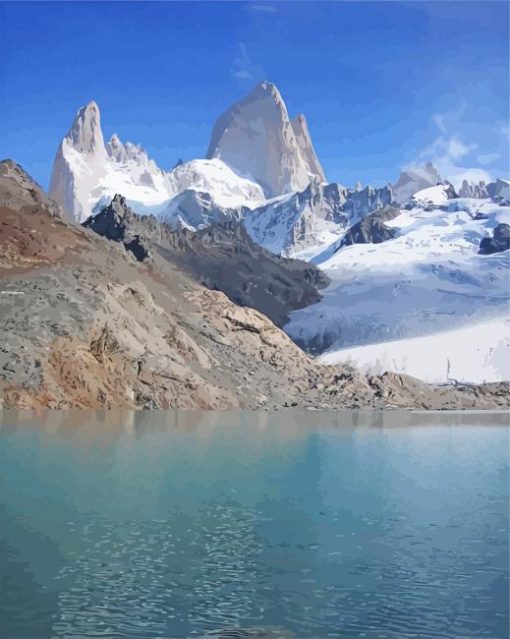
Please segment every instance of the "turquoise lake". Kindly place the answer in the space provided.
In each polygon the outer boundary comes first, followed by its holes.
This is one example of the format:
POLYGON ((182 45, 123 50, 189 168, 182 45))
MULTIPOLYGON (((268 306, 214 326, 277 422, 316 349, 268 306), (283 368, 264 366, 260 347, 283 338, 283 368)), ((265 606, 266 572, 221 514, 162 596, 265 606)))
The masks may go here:
POLYGON ((0 638, 16 639, 111 637, 180 639, 197 637, 374 638, 508 639, 509 631, 509 415, 494 413, 259 413, 126 412, 94 413, 76 411, 33 414, 5 411, 0 416, 0 638))

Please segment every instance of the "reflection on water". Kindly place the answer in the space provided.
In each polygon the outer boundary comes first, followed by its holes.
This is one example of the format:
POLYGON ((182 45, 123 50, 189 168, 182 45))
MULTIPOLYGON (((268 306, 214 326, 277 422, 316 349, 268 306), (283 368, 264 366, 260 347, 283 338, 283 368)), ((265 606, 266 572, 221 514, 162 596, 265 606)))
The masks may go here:
POLYGON ((506 638, 508 634, 508 415, 495 413, 254 413, 132 412, 90 413, 83 411, 32 413, 3 411, 0 430, 0 636, 10 638, 128 637, 177 639, 186 637, 375 638, 506 638))

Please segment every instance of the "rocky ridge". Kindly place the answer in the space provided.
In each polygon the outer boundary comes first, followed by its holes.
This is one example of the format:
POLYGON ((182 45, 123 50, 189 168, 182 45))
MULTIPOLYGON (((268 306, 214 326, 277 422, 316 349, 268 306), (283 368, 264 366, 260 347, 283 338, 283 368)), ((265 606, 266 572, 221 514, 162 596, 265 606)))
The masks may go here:
POLYGON ((306 262, 278 257, 252 241, 241 223, 229 220, 221 224, 215 223, 194 233, 185 228, 175 229, 151 216, 140 216, 132 211, 122 196, 116 195, 112 202, 99 213, 86 221, 83 226, 110 240, 120 242, 140 260, 152 260, 155 253, 176 265, 206 287, 224 292, 235 303, 253 308, 263 313, 279 326, 283 325, 288 318, 288 312, 319 301, 319 289, 323 288, 330 282, 317 267, 306 262))
POLYGON ((313 181, 305 190, 294 194, 286 198, 280 198, 249 211, 245 211, 242 218, 248 232, 254 241, 276 254, 291 256, 299 256, 311 248, 316 251, 342 237, 345 232, 367 214, 389 205, 393 202, 393 192, 389 186, 377 189, 368 186, 362 189, 350 189, 335 183, 326 184, 313 181))
POLYGON ((261 312, 234 304, 224 293, 203 287, 177 263, 155 251, 150 259, 139 262, 121 242, 114 242, 54 214, 51 204, 26 208, 26 174, 4 162, 0 166, 0 175, 9 175, 1 184, 0 206, 0 316, 4 339, 0 347, 0 394, 2 407, 41 408, 87 407, 92 408, 249 408, 291 405, 332 408, 351 407, 494 407, 508 404, 508 385, 492 384, 462 388, 432 387, 407 376, 389 374, 364 376, 349 367, 321 366, 312 360, 261 312), (8 181, 9 198, 2 194, 8 181))
POLYGON ((170 171, 166 172, 159 168, 142 147, 129 142, 123 143, 115 133, 106 144, 103 137, 99 108, 95 102, 91 102, 78 111, 68 132, 59 146, 53 165, 50 186, 50 195, 71 218, 81 222, 110 202, 116 192, 121 192, 140 213, 157 213, 164 217, 173 215, 169 206, 174 198, 189 189, 205 192, 218 205, 224 207, 256 206, 264 200, 264 193, 259 185, 238 175, 221 160, 194 160, 184 163, 179 163, 170 171))

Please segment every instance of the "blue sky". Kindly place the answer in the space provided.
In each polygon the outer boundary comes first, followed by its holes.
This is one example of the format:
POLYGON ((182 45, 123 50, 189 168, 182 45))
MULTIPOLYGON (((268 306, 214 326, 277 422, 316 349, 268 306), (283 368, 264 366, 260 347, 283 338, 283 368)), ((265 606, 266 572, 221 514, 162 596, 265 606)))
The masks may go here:
POLYGON ((291 115, 305 113, 315 146, 329 179, 349 185, 358 180, 378 185, 395 179, 402 166, 433 159, 447 175, 508 175, 509 127, 508 5, 505 1, 429 2, 115 2, 33 3, 0 2, 0 155, 20 162, 43 186, 47 186, 55 150, 79 107, 94 98, 100 107, 105 138, 116 131, 122 139, 141 143, 162 168, 171 168, 178 158, 204 157, 214 120, 230 104, 246 94, 257 81, 267 78, 279 87, 291 115))

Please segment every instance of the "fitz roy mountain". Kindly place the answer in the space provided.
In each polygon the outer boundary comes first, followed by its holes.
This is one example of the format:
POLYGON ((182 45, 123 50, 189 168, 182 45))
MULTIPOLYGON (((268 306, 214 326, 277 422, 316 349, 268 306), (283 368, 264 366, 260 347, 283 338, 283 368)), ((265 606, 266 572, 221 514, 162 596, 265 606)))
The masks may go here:
POLYGON ((138 238, 130 231, 131 254, 150 262, 154 239, 147 226, 165 230, 162 251, 171 252, 182 268, 212 290, 222 290, 233 302, 262 311, 322 365, 353 365, 366 374, 411 374, 430 383, 450 384, 496 382, 510 379, 510 338, 509 291, 510 183, 501 177, 490 183, 452 183, 430 163, 405 167, 394 183, 381 186, 348 186, 327 180, 312 141, 314 122, 309 127, 304 114, 291 116, 280 93, 272 83, 262 82, 218 118, 203 157, 179 162, 170 170, 161 169, 139 145, 122 141, 115 134, 105 143, 98 104, 92 102, 80 109, 58 149, 52 171, 50 195, 70 221, 97 231, 113 209, 129 210, 130 228, 142 228, 138 238), (277 274, 274 260, 300 259, 297 267, 284 266, 277 274), (318 293, 298 284, 299 278, 313 276, 318 293), (211 244, 228 246, 228 259, 222 249, 209 254, 211 244), (236 265, 244 270, 242 277, 226 277, 236 265), (233 256, 244 254, 242 268, 233 256))
POLYGON ((311 178, 316 177, 325 182, 325 176, 314 150, 304 115, 299 115, 291 121, 285 104, 277 88, 272 83, 262 82, 245 98, 226 111, 215 124, 206 157, 221 159, 241 174, 250 177, 262 186, 268 197, 301 190, 309 184, 311 178))

